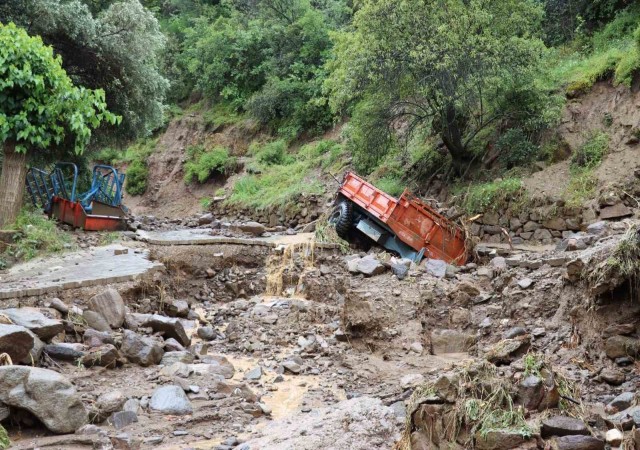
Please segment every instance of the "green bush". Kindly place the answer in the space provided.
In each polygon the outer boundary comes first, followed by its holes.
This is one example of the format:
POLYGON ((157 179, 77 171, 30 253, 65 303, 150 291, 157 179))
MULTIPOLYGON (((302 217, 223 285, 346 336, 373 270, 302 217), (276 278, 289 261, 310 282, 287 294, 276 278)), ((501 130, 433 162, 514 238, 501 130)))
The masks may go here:
POLYGON ((94 154, 92 159, 97 162, 103 163, 109 165, 115 165, 121 160, 122 156, 122 152, 116 149, 110 147, 106 147, 94 154))
POLYGON ((133 195, 141 195, 145 193, 147 188, 148 170, 144 162, 136 160, 127 167, 125 189, 128 194, 133 195))
POLYGON ((24 260, 29 260, 37 256, 46 254, 59 252, 72 245, 70 236, 57 227, 56 222, 44 216, 42 212, 26 208, 21 211, 21 212, 13 226, 18 232, 13 246, 8 249, 9 253, 16 258, 24 260))
POLYGON ((205 183, 214 173, 222 174, 226 174, 233 170, 237 163, 235 158, 229 155, 228 149, 218 147, 208 151, 204 151, 201 147, 193 147, 187 152, 192 155, 192 160, 186 162, 184 168, 185 172, 184 179, 185 183, 190 183, 196 180, 200 183, 205 183))
POLYGON ((496 143, 496 148, 500 153, 501 160, 508 169, 529 164, 537 158, 539 154, 539 147, 532 142, 522 129, 518 128, 514 128, 507 131, 500 136, 496 143))
POLYGON ((265 144, 262 148, 257 151, 256 156, 257 161, 264 165, 279 165, 291 163, 294 159, 287 153, 287 143, 283 140, 278 140, 265 144))
POLYGON ((606 133, 600 132, 596 132, 590 136, 582 146, 572 155, 571 162, 572 168, 584 168, 591 169, 599 166, 608 149, 609 143, 609 137, 606 133))
POLYGON ((391 195, 396 197, 400 196, 403 192, 406 186, 404 182, 400 179, 389 176, 387 176, 380 179, 375 182, 375 186, 385 192, 391 195))

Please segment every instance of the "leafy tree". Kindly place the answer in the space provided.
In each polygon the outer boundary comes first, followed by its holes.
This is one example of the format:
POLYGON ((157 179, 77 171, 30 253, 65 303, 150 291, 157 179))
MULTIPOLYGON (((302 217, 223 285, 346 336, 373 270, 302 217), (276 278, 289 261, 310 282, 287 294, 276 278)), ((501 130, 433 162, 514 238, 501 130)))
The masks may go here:
POLYGON ((107 110, 104 92, 100 90, 91 90, 75 86, 62 67, 61 57, 54 57, 52 48, 44 46, 40 38, 30 36, 23 30, 11 23, 7 25, 0 24, 0 140, 3 144, 3 166, 0 175, 0 227, 13 222, 17 216, 22 203, 26 171, 26 159, 30 152, 45 152, 59 144, 68 136, 75 137, 74 148, 76 153, 81 153, 89 141, 92 129, 96 128, 104 121, 114 124, 121 120, 107 110))
POLYGON ((363 93, 384 93, 391 99, 387 105, 388 126, 395 126, 405 122, 409 134, 418 127, 429 127, 440 136, 451 156, 455 168, 460 172, 474 159, 469 147, 480 132, 510 112, 500 109, 498 99, 516 87, 530 82, 533 71, 544 51, 544 45, 537 36, 543 13, 539 4, 533 0, 364 0, 355 15, 353 24, 355 31, 338 35, 335 55, 329 67, 333 72, 326 84, 334 111, 343 112, 363 98, 363 93))
POLYGON ((104 133, 124 139, 145 135, 162 124, 163 104, 168 83, 159 70, 159 53, 164 49, 165 39, 155 15, 136 0, 11 0, 7 0, 0 8, 0 23, 11 20, 27 29, 31 35, 40 35, 45 43, 52 46, 57 54, 62 55, 63 67, 74 82, 92 89, 104 89, 109 109, 123 117, 123 125, 117 129, 103 129, 104 133))

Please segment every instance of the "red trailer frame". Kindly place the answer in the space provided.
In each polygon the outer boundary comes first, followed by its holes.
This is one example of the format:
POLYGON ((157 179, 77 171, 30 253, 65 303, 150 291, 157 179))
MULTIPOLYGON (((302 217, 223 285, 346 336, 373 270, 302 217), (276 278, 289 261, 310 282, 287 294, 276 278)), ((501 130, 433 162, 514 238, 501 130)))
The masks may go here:
POLYGON ((354 203, 368 216, 393 233, 400 240, 418 253, 418 260, 423 254, 426 258, 443 260, 451 264, 464 265, 467 260, 467 254, 465 242, 465 234, 462 228, 446 218, 405 189, 402 195, 397 199, 379 189, 351 172, 347 172, 339 190, 339 194, 354 203))

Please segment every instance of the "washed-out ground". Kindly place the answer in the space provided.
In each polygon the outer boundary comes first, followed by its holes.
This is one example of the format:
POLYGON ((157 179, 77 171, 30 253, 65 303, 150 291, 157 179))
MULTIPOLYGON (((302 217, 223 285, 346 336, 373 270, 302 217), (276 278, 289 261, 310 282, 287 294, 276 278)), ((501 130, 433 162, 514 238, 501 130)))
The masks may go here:
MULTIPOLYGON (((544 432, 540 422, 555 416, 572 415, 584 424, 593 441, 580 448, 604 448, 607 431, 633 429, 640 378, 634 358, 640 353, 637 324, 640 306, 625 280, 587 284, 589 270, 611 253, 632 223, 605 222, 555 247, 479 246, 476 260, 458 269, 437 263, 407 266, 374 248, 366 255, 354 249, 347 255, 334 246, 316 245, 308 234, 281 229, 266 230, 255 224, 229 226, 207 218, 179 223, 142 218, 112 246, 95 247, 95 234, 75 232, 81 251, 20 266, 1 274, 0 352, 18 352, 8 327, 29 328, 45 345, 34 358, 13 358, 14 365, 0 367, 0 407, 0 415, 15 448, 300 449, 388 449, 409 443, 413 449, 436 448, 429 426, 420 416, 435 404, 439 409, 462 400, 462 386, 451 399, 437 390, 420 401, 415 399, 422 386, 488 359, 496 368, 498 376, 516 386, 512 401, 526 409, 527 428, 516 441, 510 434, 488 445, 482 436, 454 436, 448 448, 563 448, 562 436, 572 431, 544 432), (571 391, 580 413, 556 405, 527 407, 531 400, 518 386, 531 375, 522 361, 533 354, 577 388, 571 391), (20 388, 37 384, 50 392, 45 394, 20 388), (30 312, 32 321, 16 315, 15 310, 30 312), (28 308, 35 308, 44 315, 36 320, 28 308), (614 402, 614 398, 627 392, 627 402, 614 402), (629 419, 613 416, 628 408, 629 419), (28 367, 35 365, 48 370, 44 374, 28 367), (51 377, 50 371, 60 374, 66 382, 51 377), (94 277, 83 276, 103 267, 94 277), (30 378, 17 382, 27 370, 30 378)), ((633 441, 633 431, 626 431, 627 442, 633 441)))

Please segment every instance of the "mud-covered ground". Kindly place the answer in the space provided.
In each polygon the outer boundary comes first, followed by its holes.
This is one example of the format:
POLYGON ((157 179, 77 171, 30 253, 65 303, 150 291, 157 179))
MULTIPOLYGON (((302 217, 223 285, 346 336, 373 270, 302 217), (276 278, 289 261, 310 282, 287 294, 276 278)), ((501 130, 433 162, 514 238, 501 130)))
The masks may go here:
MULTIPOLYGON (((165 269, 140 282, 110 286, 118 290, 127 308, 125 322, 108 333, 121 353, 126 328, 157 341, 167 351, 161 364, 140 365, 121 355, 111 367, 88 367, 74 360, 64 361, 45 353, 39 365, 62 374, 74 385, 93 422, 72 434, 54 435, 29 414, 14 409, 4 422, 15 448, 310 449, 389 449, 413 431, 413 448, 432 448, 420 441, 420 425, 406 426, 407 407, 416 408, 411 396, 416 388, 458 369, 493 357, 500 377, 517 384, 523 375, 522 357, 535 355, 576 386, 571 400, 580 406, 580 419, 590 426, 590 433, 604 442, 612 399, 620 393, 637 391, 640 379, 630 346, 637 342, 637 321, 640 305, 625 280, 595 293, 587 280, 590 269, 618 244, 628 227, 620 223, 606 224, 579 250, 525 250, 479 247, 477 260, 459 268, 414 266, 399 271, 395 260, 373 248, 370 253, 378 266, 361 271, 354 262, 367 255, 293 245, 275 250, 248 246, 153 246, 131 240, 136 235, 128 232, 118 237, 124 245, 150 248, 152 258, 165 263, 165 269), (191 340, 182 352, 167 341, 168 335, 152 327, 130 325, 137 313, 176 316, 191 340), (192 408, 187 414, 164 413, 150 406, 150 399, 161 386, 180 386, 192 408), (132 410, 137 420, 116 429, 113 413, 132 410), (527 342, 496 360, 493 355, 506 340, 527 342), (623 337, 624 356, 615 354, 616 339, 623 337)), ((501 448, 547 448, 551 441, 540 438, 540 419, 568 412, 553 408, 525 414, 531 430, 530 440, 501 448)), ((72 311, 84 310, 101 288, 88 291, 66 291, 59 296, 72 311)), ((86 343, 87 324, 76 318, 72 330, 53 338, 49 343, 86 343)), ((92 235, 79 235, 78 243, 88 246, 99 244, 92 235)), ((48 308, 42 310, 55 319, 70 321, 71 317, 48 308)), ((43 309, 53 300, 48 296, 28 300, 43 309)), ((478 445, 459 439, 456 449, 478 445)))

